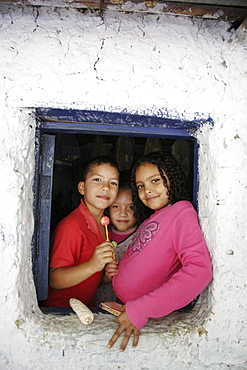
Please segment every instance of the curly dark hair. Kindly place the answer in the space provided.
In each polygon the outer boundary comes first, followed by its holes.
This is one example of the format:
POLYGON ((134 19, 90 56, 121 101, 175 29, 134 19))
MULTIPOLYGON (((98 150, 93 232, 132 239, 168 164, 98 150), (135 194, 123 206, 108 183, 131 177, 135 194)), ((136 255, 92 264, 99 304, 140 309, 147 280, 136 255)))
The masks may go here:
POLYGON ((137 224, 140 225, 143 221, 155 212, 149 208, 142 203, 138 196, 138 190, 136 186, 135 179, 135 175, 136 171, 142 164, 146 163, 150 163, 156 165, 162 178, 164 182, 164 186, 167 187, 167 179, 164 174, 164 170, 170 182, 170 188, 166 190, 171 204, 173 204, 181 200, 189 200, 189 196, 187 180, 185 175, 182 170, 179 164, 176 160, 171 154, 164 152, 152 152, 145 155, 140 158, 135 164, 132 169, 131 176, 131 187, 133 202, 132 208, 135 216, 137 220, 137 224))

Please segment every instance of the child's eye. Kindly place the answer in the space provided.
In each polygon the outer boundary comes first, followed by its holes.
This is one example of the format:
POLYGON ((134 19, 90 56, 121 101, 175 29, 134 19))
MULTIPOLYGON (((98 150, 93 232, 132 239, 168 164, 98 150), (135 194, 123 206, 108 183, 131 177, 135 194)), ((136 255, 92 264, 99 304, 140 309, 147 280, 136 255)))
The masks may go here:
POLYGON ((99 178, 94 178, 93 181, 100 182, 102 180, 99 178))
POLYGON ((112 180, 111 185, 116 186, 118 186, 118 183, 113 181, 112 180))
POLYGON ((116 205, 112 205, 111 208, 113 209, 117 209, 119 207, 116 205))
POLYGON ((139 190, 139 189, 143 188, 143 185, 137 185, 137 189, 139 190))
POLYGON ((158 178, 157 179, 153 179, 152 182, 155 183, 161 180, 158 178))

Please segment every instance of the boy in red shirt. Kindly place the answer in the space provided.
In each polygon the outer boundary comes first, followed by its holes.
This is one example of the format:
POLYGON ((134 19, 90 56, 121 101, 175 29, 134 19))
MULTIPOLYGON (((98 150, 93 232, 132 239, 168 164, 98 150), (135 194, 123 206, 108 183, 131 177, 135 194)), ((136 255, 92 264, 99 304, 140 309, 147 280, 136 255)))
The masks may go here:
POLYGON ((41 306, 69 307, 69 299, 74 298, 78 299, 88 306, 93 308, 97 289, 102 278, 105 264, 113 261, 113 256, 114 248, 111 242, 106 241, 105 230, 100 221, 104 211, 108 207, 115 201, 118 191, 119 177, 119 173, 117 165, 110 157, 104 156, 100 156, 92 159, 86 167, 84 174, 83 180, 79 182, 78 187, 79 193, 84 196, 79 206, 60 222, 55 230, 53 247, 50 262, 50 271, 48 297, 46 301, 41 302, 41 306))

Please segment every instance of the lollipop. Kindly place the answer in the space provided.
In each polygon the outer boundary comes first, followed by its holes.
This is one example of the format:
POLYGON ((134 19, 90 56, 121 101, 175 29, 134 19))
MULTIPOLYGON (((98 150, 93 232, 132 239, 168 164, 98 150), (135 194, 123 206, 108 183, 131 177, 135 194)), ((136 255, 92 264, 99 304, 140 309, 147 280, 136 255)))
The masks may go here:
MULTIPOLYGON (((106 216, 102 216, 101 219, 101 223, 104 227, 105 225, 106 241, 110 241, 108 231, 108 226, 110 222, 110 219, 106 216)), ((112 243, 115 249, 118 245, 115 241, 114 241, 112 243)), ((115 252, 113 252, 113 259, 115 259, 115 252)))
POLYGON ((104 227, 105 225, 106 240, 106 241, 110 241, 109 238, 108 230, 108 226, 110 222, 110 219, 106 216, 102 216, 101 219, 101 223, 104 227))

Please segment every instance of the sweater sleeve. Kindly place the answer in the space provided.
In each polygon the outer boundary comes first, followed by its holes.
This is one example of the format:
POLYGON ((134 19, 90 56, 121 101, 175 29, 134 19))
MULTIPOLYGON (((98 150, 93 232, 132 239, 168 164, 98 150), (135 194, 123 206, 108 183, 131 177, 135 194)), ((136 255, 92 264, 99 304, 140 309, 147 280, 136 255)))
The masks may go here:
POLYGON ((199 225, 196 211, 191 207, 182 210, 176 217, 171 228, 173 247, 181 263, 181 268, 175 273, 163 284, 148 294, 144 295, 138 299, 127 302, 126 307, 126 312, 133 325, 140 329, 146 324, 149 318, 155 318, 162 317, 190 303, 208 284, 212 278, 212 271, 210 257, 199 225))

